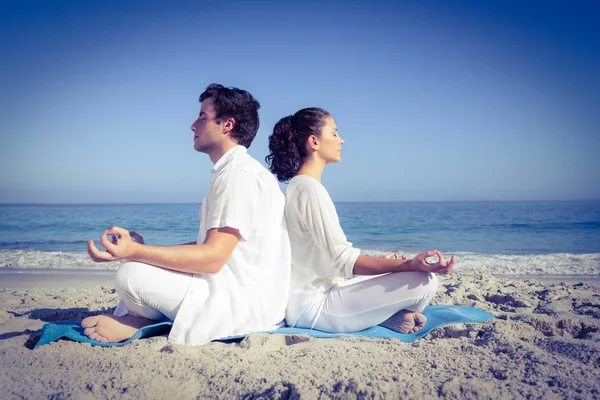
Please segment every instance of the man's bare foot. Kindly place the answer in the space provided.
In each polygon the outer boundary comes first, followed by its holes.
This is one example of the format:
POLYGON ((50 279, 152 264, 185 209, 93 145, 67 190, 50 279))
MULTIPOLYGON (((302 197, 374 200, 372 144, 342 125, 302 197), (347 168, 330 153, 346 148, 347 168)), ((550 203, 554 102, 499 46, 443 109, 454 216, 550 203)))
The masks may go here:
POLYGON ((133 316, 118 317, 111 315, 101 315, 88 317, 82 320, 81 325, 84 329, 84 334, 92 339, 102 343, 111 342, 120 342, 129 339, 138 329, 156 322, 145 318, 133 316))
POLYGON ((379 325, 395 331, 399 333, 414 333, 422 329, 427 319, 423 314, 416 312, 412 311, 402 310, 395 314, 391 317, 379 325))

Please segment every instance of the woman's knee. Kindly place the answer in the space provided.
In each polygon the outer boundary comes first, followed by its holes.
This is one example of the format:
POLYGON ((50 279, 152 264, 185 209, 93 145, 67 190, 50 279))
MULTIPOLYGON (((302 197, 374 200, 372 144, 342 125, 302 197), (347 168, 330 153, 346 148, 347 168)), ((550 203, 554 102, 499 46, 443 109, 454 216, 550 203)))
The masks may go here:
POLYGON ((439 285, 437 275, 433 273, 425 273, 428 275, 427 278, 427 283, 424 285, 427 291, 427 296, 431 299, 436 295, 438 288, 439 285))

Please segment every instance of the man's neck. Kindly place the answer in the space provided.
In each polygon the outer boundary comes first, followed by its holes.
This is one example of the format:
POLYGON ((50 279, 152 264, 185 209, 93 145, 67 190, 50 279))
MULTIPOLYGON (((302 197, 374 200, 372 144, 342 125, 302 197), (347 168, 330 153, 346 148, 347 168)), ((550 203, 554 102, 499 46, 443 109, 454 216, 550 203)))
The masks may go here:
POLYGON ((238 145, 237 143, 230 141, 225 141, 222 145, 217 147, 209 153, 209 156, 214 165, 215 164, 216 164, 221 157, 228 151, 232 148, 238 145))

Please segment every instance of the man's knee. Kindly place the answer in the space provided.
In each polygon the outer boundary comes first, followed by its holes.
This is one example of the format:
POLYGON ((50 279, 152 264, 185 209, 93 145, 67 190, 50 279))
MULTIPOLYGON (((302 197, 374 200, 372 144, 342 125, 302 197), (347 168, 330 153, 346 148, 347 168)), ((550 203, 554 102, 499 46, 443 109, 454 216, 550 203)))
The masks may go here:
POLYGON ((139 270, 136 265, 139 263, 131 262, 125 262, 119 266, 114 276, 114 281, 115 287, 117 291, 121 291, 130 288, 131 282, 135 280, 135 276, 139 274, 139 270))

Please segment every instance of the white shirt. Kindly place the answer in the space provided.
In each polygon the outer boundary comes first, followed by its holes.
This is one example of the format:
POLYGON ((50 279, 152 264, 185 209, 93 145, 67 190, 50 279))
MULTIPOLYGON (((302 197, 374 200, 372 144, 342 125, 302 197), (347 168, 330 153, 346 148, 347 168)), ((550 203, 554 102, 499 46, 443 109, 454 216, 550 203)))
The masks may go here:
POLYGON ((293 326, 304 309, 315 300, 317 296, 349 278, 353 277, 353 268, 361 250, 352 247, 352 243, 348 242, 340 225, 338 216, 334 205, 328 193, 322 184, 314 178, 303 175, 298 175, 289 182, 286 192, 285 216, 291 245, 292 259, 292 266, 290 296, 286 313, 286 321, 288 325, 293 326))
POLYGON ((275 329, 284 318, 289 289, 290 273, 290 246, 284 218, 284 197, 274 176, 248 154, 244 146, 236 146, 223 155, 214 166, 208 194, 203 200, 200 212, 200 227, 197 243, 204 243, 208 229, 230 227, 239 230, 241 239, 224 266, 218 273, 195 275, 180 308, 169 336, 169 341, 178 344, 200 345, 219 338, 275 329))

